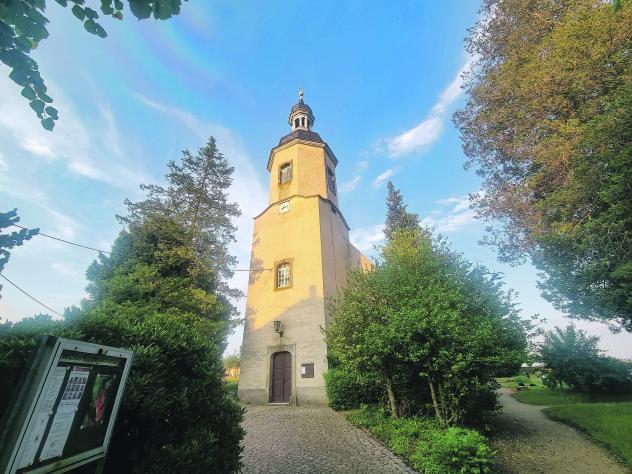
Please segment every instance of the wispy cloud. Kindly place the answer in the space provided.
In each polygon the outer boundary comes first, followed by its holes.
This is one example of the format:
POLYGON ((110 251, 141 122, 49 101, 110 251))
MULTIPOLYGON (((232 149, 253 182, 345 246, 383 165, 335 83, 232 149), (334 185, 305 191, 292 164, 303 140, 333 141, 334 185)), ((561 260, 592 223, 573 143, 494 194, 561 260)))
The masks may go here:
POLYGON ((7 171, 8 169, 8 165, 2 154, 0 152, 0 171, 7 171))
MULTIPOLYGON (((51 228, 42 229, 43 232, 49 232, 66 239, 74 239, 79 231, 86 228, 72 217, 55 209, 51 197, 42 189, 23 182, 18 186, 13 185, 10 177, 0 175, 0 189, 2 193, 10 197, 28 202, 46 211, 50 219, 49 224, 51 228)), ((42 224, 23 221, 22 225, 34 227, 42 224)))
POLYGON ((387 180, 395 174, 395 170, 391 168, 392 169, 388 169, 379 175, 373 180, 372 185, 372 186, 376 188, 380 186, 387 180))
POLYGON ((50 147, 50 146, 38 140, 31 137, 25 137, 25 139, 21 145, 24 150, 28 151, 32 154, 48 158, 54 158, 55 154, 50 147))
POLYGON ((356 176, 355 176, 351 179, 342 183, 340 187, 340 192, 343 193, 348 193, 356 189, 357 187, 360 183, 362 179, 362 177, 358 175, 356 176))
POLYGON ((51 268, 60 274, 64 276, 74 276, 78 274, 78 273, 74 266, 66 262, 57 261, 51 264, 51 268))
POLYGON ((73 102, 52 81, 47 82, 55 98, 55 105, 60 111, 60 119, 52 133, 44 130, 28 105, 19 94, 17 86, 4 75, 0 75, 0 102, 2 109, 0 116, 0 141, 4 145, 50 161, 61 161, 66 163, 67 168, 71 173, 124 188, 136 188, 138 183, 146 181, 144 173, 139 169, 139 165, 121 152, 120 140, 115 139, 118 133, 114 114, 107 107, 101 106, 100 110, 89 110, 79 113, 73 102), (93 117, 86 117, 86 113, 95 113, 93 117))
POLYGON ((468 196, 455 196, 439 200, 435 203, 441 207, 432 211, 429 215, 422 219, 422 224, 435 229, 436 231, 446 233, 453 233, 462 229, 475 222, 475 213, 470 207, 470 201, 468 196))
MULTIPOLYGON (((392 138, 386 140, 386 149, 389 157, 394 158, 425 150, 439 138, 444 128, 445 117, 447 109, 455 100, 459 98, 463 91, 461 88, 463 81, 463 75, 468 72, 472 62, 471 58, 468 58, 449 85, 443 91, 440 95, 438 100, 434 105, 424 120, 414 127, 392 138)), ((379 146, 383 146, 383 142, 379 146)))
POLYGON ((344 194, 351 192, 356 189, 362 180, 364 173, 368 167, 368 160, 363 160, 356 162, 355 167, 354 176, 350 179, 342 183, 340 187, 340 192, 344 194))
POLYGON ((359 228, 351 231, 349 237, 350 241, 356 248, 362 252, 368 252, 377 244, 384 240, 384 224, 378 224, 376 225, 359 228))
MULTIPOLYGON (((423 218, 421 224, 432 228, 436 231, 442 233, 453 234, 465 228, 475 222, 474 211, 469 208, 470 202, 468 196, 455 196, 435 201, 439 207, 434 209, 428 213, 427 217, 423 218)), ((378 224, 370 226, 362 227, 351 231, 349 236, 350 240, 360 251, 365 252, 372 250, 374 246, 380 243, 384 240, 384 224, 378 224)))

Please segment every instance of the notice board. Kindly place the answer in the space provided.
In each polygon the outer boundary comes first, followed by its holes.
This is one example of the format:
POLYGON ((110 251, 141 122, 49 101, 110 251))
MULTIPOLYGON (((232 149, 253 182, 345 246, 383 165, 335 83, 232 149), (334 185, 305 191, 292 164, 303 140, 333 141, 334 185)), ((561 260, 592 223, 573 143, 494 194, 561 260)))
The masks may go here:
POLYGON ((22 381, 16 397, 5 415, 0 431, 0 474, 65 472, 105 457, 131 365, 132 351, 51 336, 41 336, 38 348, 22 381))

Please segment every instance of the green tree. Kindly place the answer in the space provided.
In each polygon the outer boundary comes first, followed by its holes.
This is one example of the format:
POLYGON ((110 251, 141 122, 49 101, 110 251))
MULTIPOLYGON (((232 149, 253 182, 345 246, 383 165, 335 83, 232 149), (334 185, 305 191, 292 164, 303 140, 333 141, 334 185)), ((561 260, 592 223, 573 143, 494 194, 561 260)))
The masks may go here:
POLYGON ((483 192, 473 201, 479 217, 491 224, 486 243, 497 247, 501 261, 517 263, 529 257, 542 273, 541 286, 544 296, 558 308, 576 317, 606 320, 632 331, 632 197, 630 179, 632 172, 631 148, 632 72, 632 2, 626 1, 612 3, 593 0, 558 2, 519 0, 485 0, 482 9, 482 19, 470 32, 467 42, 468 51, 477 59, 466 82, 467 105, 454 116, 463 138, 468 168, 474 168, 483 179, 483 192))
POLYGON ((216 292, 214 275, 207 262, 199 258, 193 244, 194 233, 168 218, 157 214, 148 216, 142 222, 130 224, 129 230, 121 233, 114 244, 110 256, 102 256, 88 268, 90 304, 81 316, 75 318, 72 327, 83 340, 133 349, 135 358, 108 459, 108 471, 129 472, 130 460, 133 465, 132 472, 235 472, 239 465, 240 442, 243 432, 239 426, 242 416, 241 408, 228 398, 223 381, 224 371, 222 360, 227 334, 232 330, 231 307, 216 292))
POLYGON ((407 212, 407 206, 404 201, 400 191, 394 187, 393 183, 390 180, 387 184, 387 213, 385 222, 384 233, 387 239, 390 239, 396 230, 416 229, 419 228, 419 218, 417 214, 407 212))
POLYGON ((511 300, 511 294, 504 291, 499 276, 488 272, 485 268, 471 265, 460 255, 451 251, 443 241, 432 238, 429 232, 418 230, 397 230, 382 251, 382 261, 369 273, 351 272, 347 287, 342 289, 332 307, 333 323, 327 331, 327 343, 332 355, 342 366, 380 377, 388 396, 391 415, 397 417, 401 409, 397 381, 403 377, 420 393, 424 393, 428 404, 441 424, 449 425, 461 422, 479 421, 496 408, 494 376, 510 367, 516 369, 525 356, 526 341, 524 327, 511 300))
MULTIPOLYGON (((11 69, 10 78, 22 88, 21 94, 29 101, 30 106, 40 119, 43 127, 48 130, 52 130, 59 111, 49 104, 54 100, 46 94, 47 89, 41 76, 37 64, 30 55, 31 51, 37 47, 40 42, 49 36, 46 26, 49 22, 45 15, 46 0, 1 0, 0 5, 0 60, 11 69)), ((165 20, 179 13, 182 0, 127 0, 128 6, 135 17, 140 20, 149 18, 153 15, 155 19, 165 20)), ((72 4, 71 12, 83 25, 86 31, 104 39, 108 35, 98 21, 99 13, 85 4, 87 0, 54 0, 64 8, 72 4)), ((103 15, 122 20, 124 5, 123 0, 100 0, 99 8, 103 15)))
POLYGON ((234 353, 236 354, 231 354, 225 357, 224 356, 223 362, 224 368, 229 369, 240 368, 240 354, 238 353, 234 353))
POLYGON ((234 234, 236 228, 231 220, 241 214, 237 203, 229 202, 227 192, 232 182, 233 168, 228 165, 228 161, 218 149, 214 138, 210 137, 207 143, 194 155, 187 150, 183 151, 181 163, 170 161, 168 165, 167 186, 151 185, 141 185, 141 189, 148 193, 147 199, 139 202, 125 201, 129 212, 128 216, 119 218, 124 222, 131 223, 140 222, 148 215, 155 213, 166 216, 178 222, 193 235, 194 246, 199 257, 209 263, 214 271, 217 286, 222 294, 232 297, 239 296, 241 292, 229 288, 226 282, 233 274, 232 269, 236 263, 236 258, 230 255, 228 247, 230 243, 235 241, 234 234))
POLYGON ((574 390, 584 392, 604 392, 611 393, 615 392, 632 391, 632 364, 612 357, 605 356, 599 348, 599 336, 588 336, 585 331, 576 329, 574 325, 570 325, 563 329, 556 327, 554 331, 548 331, 544 333, 544 339, 540 346, 538 354, 540 361, 544 363, 549 370, 544 380, 546 385, 550 387, 568 387, 574 390))
MULTIPOLYGON (((13 226, 18 223, 20 219, 17 214, 17 208, 5 213, 0 212, 0 273, 3 271, 4 267, 8 262, 10 257, 10 250, 17 246, 21 246, 26 240, 30 240, 31 238, 39 233, 39 229, 20 229, 20 230, 7 233, 3 230, 13 226)), ((0 293, 2 289, 2 285, 0 285, 0 293)))

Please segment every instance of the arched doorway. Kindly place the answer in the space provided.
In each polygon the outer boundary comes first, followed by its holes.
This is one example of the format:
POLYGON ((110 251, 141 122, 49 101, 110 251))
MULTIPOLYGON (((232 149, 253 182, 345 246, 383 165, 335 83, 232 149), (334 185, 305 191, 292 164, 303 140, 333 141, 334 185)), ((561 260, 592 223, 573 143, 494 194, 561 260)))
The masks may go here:
POLYGON ((285 351, 281 352, 277 352, 272 355, 271 384, 270 397, 270 402, 275 403, 289 403, 291 395, 292 377, 292 357, 290 352, 285 351))

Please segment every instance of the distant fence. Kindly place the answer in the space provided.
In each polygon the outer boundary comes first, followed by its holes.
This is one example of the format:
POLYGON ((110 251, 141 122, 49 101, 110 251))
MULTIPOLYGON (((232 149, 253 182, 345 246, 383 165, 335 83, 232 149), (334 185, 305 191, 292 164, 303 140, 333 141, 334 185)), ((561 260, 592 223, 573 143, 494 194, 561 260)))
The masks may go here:
POLYGON ((238 367, 234 368, 225 368, 226 377, 237 378, 239 378, 240 374, 240 368, 238 367))

